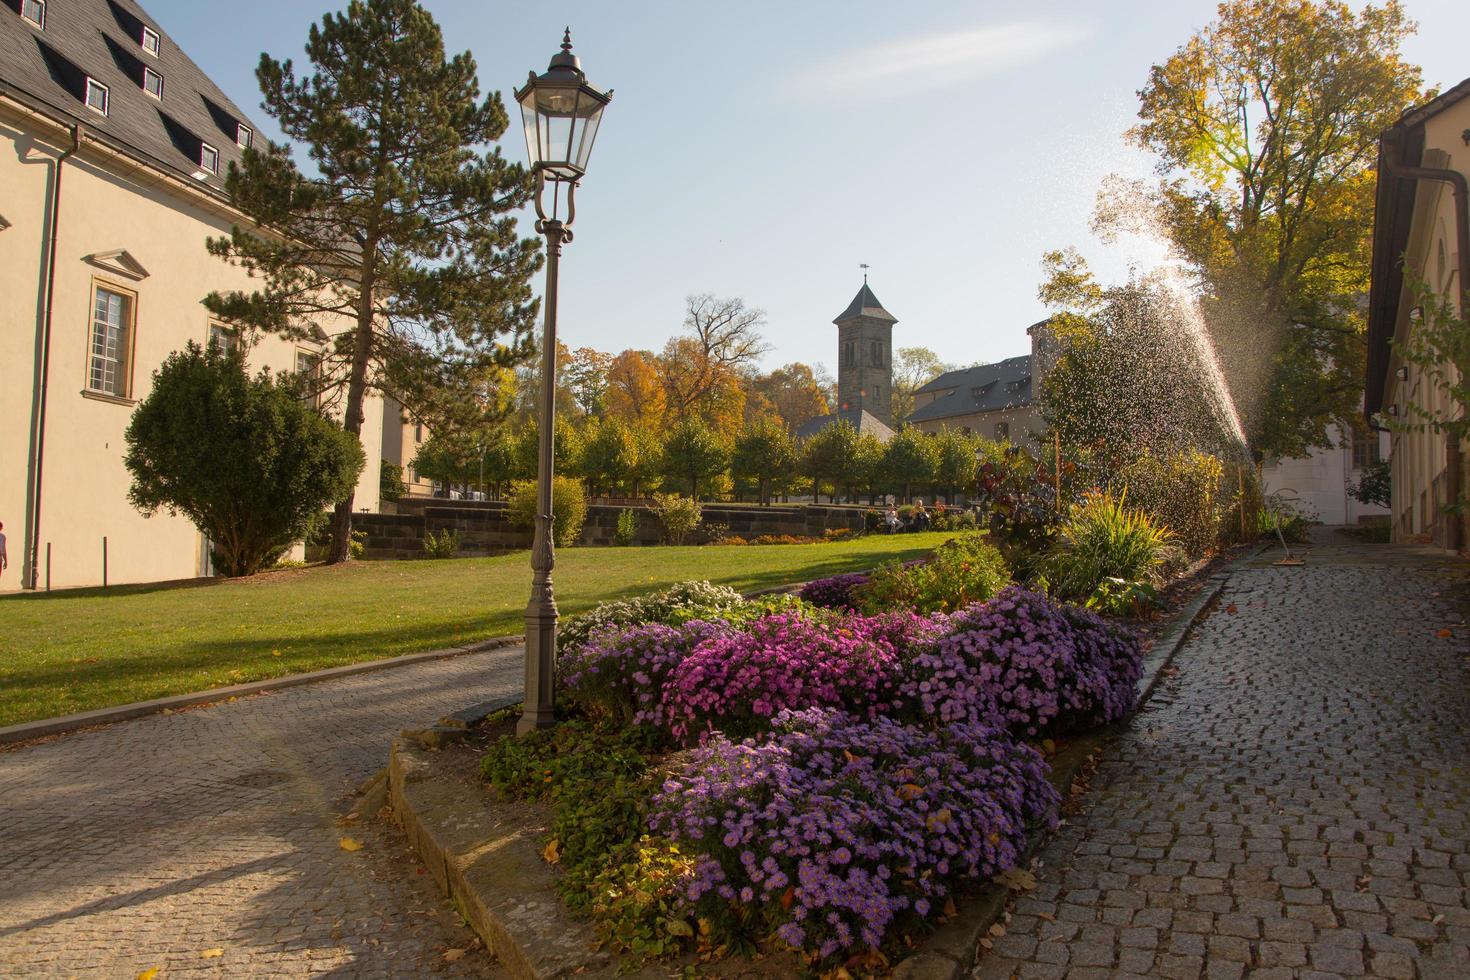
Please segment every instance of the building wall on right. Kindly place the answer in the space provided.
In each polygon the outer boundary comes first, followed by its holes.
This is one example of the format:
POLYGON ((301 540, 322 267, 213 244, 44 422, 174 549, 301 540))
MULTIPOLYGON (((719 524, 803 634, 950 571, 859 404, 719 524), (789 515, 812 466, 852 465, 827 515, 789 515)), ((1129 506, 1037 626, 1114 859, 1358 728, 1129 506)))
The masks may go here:
MULTIPOLYGON (((1392 536, 1395 541, 1441 543, 1452 539, 1447 525, 1454 519, 1445 512, 1456 482, 1447 470, 1453 449, 1444 434, 1428 431, 1393 431, 1391 445, 1393 497, 1392 508, 1392 536)), ((1401 293, 1394 340, 1400 347, 1411 339, 1417 321, 1411 312, 1423 302, 1410 287, 1411 280, 1423 280, 1435 292, 1449 300, 1462 319, 1466 312, 1460 308, 1456 216, 1451 188, 1441 181, 1419 180, 1408 244, 1404 254, 1405 285, 1401 293)), ((1451 169, 1470 175, 1470 150, 1463 135, 1470 127, 1470 99, 1461 100, 1425 122, 1423 167, 1451 169)), ((1454 409, 1443 387, 1394 353, 1390 358, 1383 402, 1385 414, 1396 410, 1401 421, 1411 419, 1410 404, 1438 413, 1453 414, 1454 409)), ((1463 460, 1459 484, 1464 488, 1463 460)), ((1453 366, 1443 366, 1454 377, 1453 366)))

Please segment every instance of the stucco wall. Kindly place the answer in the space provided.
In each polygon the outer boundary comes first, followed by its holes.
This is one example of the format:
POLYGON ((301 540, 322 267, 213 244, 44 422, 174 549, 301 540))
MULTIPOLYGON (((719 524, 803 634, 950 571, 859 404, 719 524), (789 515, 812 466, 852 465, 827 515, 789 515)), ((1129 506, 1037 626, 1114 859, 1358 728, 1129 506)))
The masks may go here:
MULTIPOLYGON (((1321 521, 1329 525, 1356 524, 1364 517, 1389 514, 1386 508, 1364 504, 1349 496, 1346 489, 1361 479, 1362 471, 1354 467, 1351 445, 1343 442, 1339 431, 1334 427, 1328 431, 1330 438, 1337 444, 1334 448, 1317 450, 1305 458, 1275 460, 1262 467, 1262 477, 1267 494, 1280 492, 1284 498, 1296 498, 1321 521)), ((1388 435, 1379 433, 1371 437, 1378 440, 1380 455, 1386 459, 1389 451, 1388 435)))
MULTIPOLYGON (((1441 544, 1446 540, 1449 517, 1442 512, 1449 492, 1446 472, 1447 446, 1444 435, 1431 432, 1397 432, 1392 435, 1393 534, 1396 541, 1427 539, 1441 544)), ((1406 256, 1410 274, 1424 279, 1458 308, 1460 290, 1453 197, 1448 186, 1438 181, 1419 181, 1415 211, 1406 256)), ((1425 166, 1448 168, 1470 175, 1470 152, 1461 135, 1470 127, 1470 100, 1461 100, 1425 123, 1425 166)), ((1438 412, 1451 410, 1450 399, 1415 368, 1392 356, 1383 406, 1398 405, 1401 418, 1407 418, 1406 406, 1412 402, 1438 412), (1408 377, 1400 381, 1396 372, 1405 367, 1408 377)), ((1421 302, 1406 285, 1400 300, 1394 344, 1407 344, 1413 326, 1409 311, 1421 302)))
MULTIPOLYGON (((163 514, 146 519, 128 503, 123 435, 136 402, 148 395, 152 373, 171 351, 208 340, 210 317, 199 302, 209 290, 249 287, 248 276, 205 252, 206 238, 229 233, 231 218, 219 205, 192 197, 156 174, 89 144, 63 166, 43 461, 39 578, 44 587, 47 544, 53 588, 101 583, 104 536, 108 543, 108 582, 125 584, 196 576, 205 568, 201 535, 187 520, 163 514), (128 395, 124 402, 86 396, 93 290, 98 283, 136 297, 128 395), (86 257, 123 248, 148 272, 145 278, 131 278, 89 262, 86 257)), ((11 568, 0 581, 0 589, 18 588, 29 531, 27 517, 41 332, 43 275, 51 182, 55 174, 59 135, 0 102, 0 211, 11 225, 0 232, 0 430, 0 516, 9 539, 11 568)), ((376 399, 365 408, 363 440, 367 461, 357 492, 354 508, 377 510, 382 411, 376 399)), ((266 336, 248 355, 251 369, 294 370, 297 344, 266 336)))
POLYGON ((1045 423, 1036 409, 1028 407, 916 422, 915 427, 924 432, 937 433, 943 428, 964 429, 988 439, 997 439, 997 425, 1003 422, 1008 426, 1010 440, 1017 445, 1029 449, 1035 449, 1032 437, 1045 431, 1045 423))

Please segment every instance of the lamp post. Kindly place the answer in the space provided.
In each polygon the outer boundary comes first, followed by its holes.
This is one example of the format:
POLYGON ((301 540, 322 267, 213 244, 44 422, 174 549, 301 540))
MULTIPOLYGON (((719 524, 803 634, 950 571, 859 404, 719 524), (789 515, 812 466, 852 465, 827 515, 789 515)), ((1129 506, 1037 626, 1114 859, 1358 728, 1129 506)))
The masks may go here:
POLYGON ((533 583, 525 617, 525 695, 517 733, 552 726, 557 615, 552 582, 554 559, 552 514, 556 357, 556 323, 559 262, 562 246, 572 240, 571 226, 575 216, 574 193, 586 167, 602 114, 612 95, 588 85, 566 29, 560 51, 551 60, 548 70, 539 76, 531 72, 524 87, 514 94, 521 107, 530 164, 535 176, 536 230, 546 237, 547 255, 539 426, 537 504, 532 554, 533 583))

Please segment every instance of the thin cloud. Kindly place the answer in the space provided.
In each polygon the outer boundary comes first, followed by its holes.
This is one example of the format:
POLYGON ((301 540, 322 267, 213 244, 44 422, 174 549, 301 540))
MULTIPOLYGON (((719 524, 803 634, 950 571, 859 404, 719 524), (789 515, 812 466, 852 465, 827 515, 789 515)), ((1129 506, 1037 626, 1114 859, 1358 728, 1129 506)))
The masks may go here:
POLYGON ((1026 65, 1080 42, 1092 32, 1079 23, 1027 20, 902 39, 851 51, 805 69, 790 77, 791 90, 807 98, 826 99, 856 95, 864 97, 900 96, 937 88, 961 80, 969 80, 1026 65))

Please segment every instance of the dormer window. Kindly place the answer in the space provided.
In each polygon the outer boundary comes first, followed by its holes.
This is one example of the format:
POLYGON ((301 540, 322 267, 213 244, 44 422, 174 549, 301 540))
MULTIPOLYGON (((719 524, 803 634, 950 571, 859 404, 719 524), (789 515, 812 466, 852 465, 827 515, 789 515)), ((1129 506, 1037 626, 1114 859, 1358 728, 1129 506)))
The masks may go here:
POLYGON ((247 126, 243 124, 237 124, 237 135, 236 139, 237 145, 241 148, 251 148, 253 139, 253 131, 247 126))
POLYGON ((217 174, 219 170, 219 157, 217 149, 206 143, 202 143, 200 151, 200 159, 199 161, 201 169, 213 174, 217 174))
POLYGON ((23 0, 21 7, 21 16, 37 28, 44 30, 45 22, 46 5, 45 0, 23 0))
POLYGON ((162 75, 144 66, 142 87, 145 92, 152 97, 161 101, 163 88, 163 80, 162 75))
POLYGON ((160 49, 160 37, 158 33, 147 26, 142 26, 141 46, 146 53, 154 56, 158 56, 160 49))
POLYGON ((85 85, 85 102, 87 106, 105 116, 108 112, 109 91, 106 85, 88 76, 85 85))

